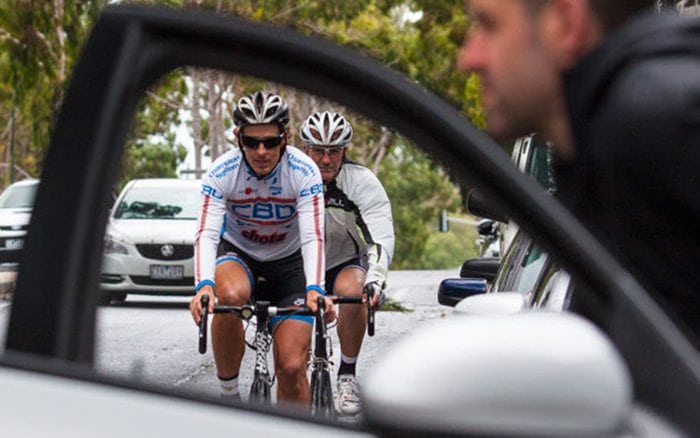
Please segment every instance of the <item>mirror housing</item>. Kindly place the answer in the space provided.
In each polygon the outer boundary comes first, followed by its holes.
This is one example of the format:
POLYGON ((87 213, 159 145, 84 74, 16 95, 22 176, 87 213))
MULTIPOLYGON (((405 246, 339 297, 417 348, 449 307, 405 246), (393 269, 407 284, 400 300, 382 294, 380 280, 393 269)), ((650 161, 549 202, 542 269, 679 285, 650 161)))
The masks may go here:
POLYGON ((499 222, 507 223, 509 219, 508 215, 482 195, 477 189, 470 189, 466 196, 466 210, 473 215, 498 221, 499 222))
POLYGON ((414 436, 510 435, 543 436, 564 435, 605 436, 614 434, 626 420, 631 409, 632 387, 628 370, 610 341, 591 323, 576 315, 566 313, 528 312, 509 316, 480 316, 448 318, 413 332, 396 343, 369 372, 363 386, 366 418, 370 426, 394 435, 412 432, 414 436))
POLYGON ((499 268, 501 259, 497 257, 480 257, 466 260, 463 264, 460 271, 460 278, 483 278, 489 283, 493 281, 499 268))
POLYGON ((437 295, 439 304, 453 307, 465 298, 486 293, 487 291, 487 281, 483 278, 454 278, 443 280, 440 284, 437 295))

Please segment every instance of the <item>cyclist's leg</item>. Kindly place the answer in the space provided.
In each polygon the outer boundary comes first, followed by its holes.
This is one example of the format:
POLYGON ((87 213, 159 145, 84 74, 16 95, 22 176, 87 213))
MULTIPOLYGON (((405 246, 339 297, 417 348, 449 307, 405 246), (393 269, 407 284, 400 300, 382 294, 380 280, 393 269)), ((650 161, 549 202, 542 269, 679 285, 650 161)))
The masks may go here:
POLYGON ((274 354, 276 374, 278 380, 277 393, 278 403, 289 402, 297 402, 308 407, 310 400, 309 382, 307 376, 307 367, 312 329, 312 324, 308 319, 292 318, 285 318, 277 323, 274 328, 274 354))
MULTIPOLYGON (((366 306, 354 304, 340 304, 339 311, 337 330, 340 342, 342 356, 356 359, 359 354, 363 339, 367 322, 367 313, 366 306)), ((360 266, 356 264, 350 264, 342 267, 335 277, 333 288, 333 293, 339 296, 356 296, 362 294, 366 275, 366 271, 360 266)))
MULTIPOLYGON (((340 304, 337 330, 340 342, 341 352, 340 365, 338 371, 338 406, 341 413, 348 415, 354 415, 360 412, 361 408, 358 385, 355 376, 356 365, 363 340, 367 321, 367 311, 366 306, 353 304, 340 304)), ((333 292, 340 296, 356 296, 362 293, 366 275, 365 269, 360 265, 359 260, 353 260, 329 271, 327 275, 327 281, 332 282, 333 292)))
MULTIPOLYGON (((295 401, 308 406, 310 395, 307 374, 307 365, 313 322, 313 316, 297 316, 275 317, 271 319, 274 343, 273 350, 277 383, 277 403, 291 402, 295 401)), ((297 252, 287 257, 261 264, 256 275, 261 275, 267 280, 260 283, 256 291, 256 298, 269 300, 273 305, 281 307, 294 306, 304 306, 306 294, 305 289, 306 285, 301 252, 297 252)))
MULTIPOLYGON (((212 345, 218 377, 223 380, 228 380, 238 376, 240 366, 245 350, 242 322, 238 316, 227 314, 216 314, 213 319, 212 326, 212 345)), ((215 274, 215 288, 218 304, 239 306, 247 303, 250 297, 252 286, 251 274, 244 261, 233 253, 227 253, 220 256, 217 262, 215 274)))

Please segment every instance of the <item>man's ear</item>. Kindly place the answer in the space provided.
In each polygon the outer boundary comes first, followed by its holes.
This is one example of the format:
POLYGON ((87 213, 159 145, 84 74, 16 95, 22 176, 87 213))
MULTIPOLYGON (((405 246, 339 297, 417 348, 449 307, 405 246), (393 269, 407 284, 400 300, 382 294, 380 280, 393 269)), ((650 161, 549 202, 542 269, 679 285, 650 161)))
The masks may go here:
POLYGON ((240 127, 235 127, 233 131, 235 136, 238 137, 240 131, 240 127))
POLYGON ((563 70, 573 67, 579 59, 599 44, 602 39, 602 32, 598 21, 593 14, 588 0, 550 0, 544 8, 540 17, 540 25, 542 41, 547 47, 558 67, 563 70))

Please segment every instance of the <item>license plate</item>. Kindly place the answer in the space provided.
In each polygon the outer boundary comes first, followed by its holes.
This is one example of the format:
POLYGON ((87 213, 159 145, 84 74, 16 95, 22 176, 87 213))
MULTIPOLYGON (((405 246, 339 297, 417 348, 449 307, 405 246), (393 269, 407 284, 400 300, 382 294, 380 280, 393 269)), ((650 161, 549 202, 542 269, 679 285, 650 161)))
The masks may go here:
POLYGON ((22 249, 23 247, 24 240, 22 239, 6 239, 5 244, 5 249, 10 250, 15 250, 22 249))
POLYGON ((184 275, 184 266, 180 265, 150 265, 150 277, 153 279, 182 279, 184 275))

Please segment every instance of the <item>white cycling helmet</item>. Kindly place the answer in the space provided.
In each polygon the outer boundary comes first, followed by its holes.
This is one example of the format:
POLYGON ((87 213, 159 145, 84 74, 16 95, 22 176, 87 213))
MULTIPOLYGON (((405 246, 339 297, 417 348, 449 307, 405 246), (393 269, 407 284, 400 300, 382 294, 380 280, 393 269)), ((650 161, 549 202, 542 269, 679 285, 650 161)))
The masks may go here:
POLYGON ((353 130, 351 125, 341 114, 334 112, 317 112, 310 115, 303 123, 300 130, 301 141, 307 145, 315 145, 344 147, 351 141, 353 134, 353 130))
POLYGON ((239 127, 256 124, 276 124, 281 127, 285 127, 289 121, 289 111, 287 103, 278 95, 262 91, 258 91, 250 95, 240 98, 233 113, 234 124, 239 127))

